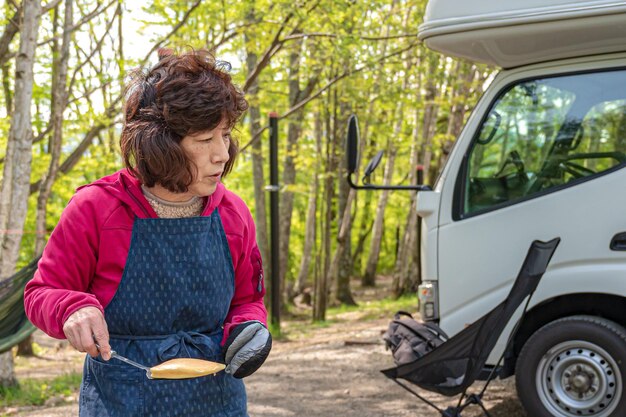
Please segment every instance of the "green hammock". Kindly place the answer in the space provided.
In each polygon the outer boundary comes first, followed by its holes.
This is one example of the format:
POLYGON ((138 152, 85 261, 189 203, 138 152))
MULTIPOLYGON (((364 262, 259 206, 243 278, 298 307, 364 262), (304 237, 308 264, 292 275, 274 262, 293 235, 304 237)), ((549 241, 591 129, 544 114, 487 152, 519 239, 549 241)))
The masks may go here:
POLYGON ((32 334, 36 328, 30 322, 25 315, 24 304, 24 288, 26 284, 33 276, 37 268, 39 257, 7 279, 0 281, 0 353, 6 352, 32 334))

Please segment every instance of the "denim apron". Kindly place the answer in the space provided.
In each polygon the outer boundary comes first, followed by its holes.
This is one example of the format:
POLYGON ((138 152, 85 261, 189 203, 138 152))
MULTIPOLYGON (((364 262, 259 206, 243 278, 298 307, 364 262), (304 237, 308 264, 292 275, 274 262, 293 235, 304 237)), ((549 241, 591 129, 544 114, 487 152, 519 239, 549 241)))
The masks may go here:
MULTIPOLYGON (((223 335, 223 325, 234 291, 234 272, 229 248, 218 211, 216 209, 210 216, 172 219, 155 218, 135 219, 127 261, 117 292, 105 311, 112 349, 130 359, 150 367, 174 358, 187 357, 223 362, 224 358, 220 345, 223 335)), ((247 417, 245 388, 242 381, 222 372, 216 375, 182 380, 148 379, 145 371, 135 368, 115 359, 105 362, 99 357, 94 359, 87 355, 81 388, 79 417, 171 417, 176 416, 247 417)))

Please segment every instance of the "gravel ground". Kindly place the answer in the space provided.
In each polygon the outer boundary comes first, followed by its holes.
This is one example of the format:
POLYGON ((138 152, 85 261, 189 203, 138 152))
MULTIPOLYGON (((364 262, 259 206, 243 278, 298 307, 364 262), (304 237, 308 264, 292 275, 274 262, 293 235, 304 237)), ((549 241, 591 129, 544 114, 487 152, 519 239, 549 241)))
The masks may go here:
MULTIPOLYGON (((380 335, 387 325, 389 319, 359 320, 357 314, 353 319, 348 318, 345 322, 318 329, 296 339, 276 341, 270 356, 259 372, 246 379, 249 398, 249 412, 251 417, 279 417, 286 416, 321 417, 379 417, 438 416, 437 412, 430 408, 381 374, 379 370, 392 365, 391 355, 385 351, 380 335)), ((18 358, 17 367, 18 377, 49 377, 81 369, 82 355, 69 349, 66 344, 38 334, 37 340, 46 350, 45 359, 33 358, 26 360, 18 358)), ((493 417, 525 417, 515 393, 514 381, 510 378, 503 381, 495 381, 490 387, 485 398, 486 405, 493 417)), ((1 416, 45 417, 69 417, 78 415, 77 397, 51 398, 45 407, 0 409, 1 416)), ((426 392, 426 397, 443 407, 453 402, 426 392)), ((480 415, 478 408, 472 406, 463 416, 472 417, 480 415)))

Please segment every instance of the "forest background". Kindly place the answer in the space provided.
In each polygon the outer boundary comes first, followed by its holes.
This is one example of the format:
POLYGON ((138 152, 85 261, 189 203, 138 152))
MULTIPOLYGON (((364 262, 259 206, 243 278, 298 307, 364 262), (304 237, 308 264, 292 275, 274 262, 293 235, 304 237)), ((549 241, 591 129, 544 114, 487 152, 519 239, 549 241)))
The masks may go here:
MULTIPOLYGON (((354 304, 351 285, 375 286, 377 273, 391 275, 394 296, 414 292, 420 281, 414 192, 360 192, 351 191, 346 181, 345 146, 347 119, 352 114, 359 115, 361 139, 361 167, 379 150, 385 150, 384 164, 373 177, 373 182, 416 185, 418 164, 423 170, 425 183, 433 185, 467 116, 492 74, 492 69, 448 58, 427 49, 417 38, 417 28, 423 19, 426 0, 247 0, 243 1, 157 0, 141 6, 122 1, 76 0, 0 0, 0 162, 2 173, 0 192, 0 277, 7 277, 39 255, 75 188, 122 168, 118 144, 126 75, 135 68, 147 68, 156 61, 156 51, 161 47, 183 50, 204 48, 230 63, 232 77, 245 92, 251 106, 235 132, 242 152, 225 185, 248 202, 256 221, 258 243, 265 263, 266 277, 270 277, 268 203, 268 112, 279 113, 280 229, 280 275, 282 304, 287 311, 295 299, 312 303, 312 320, 324 320, 327 305, 354 304)), ((0 355, 0 384, 8 384, 14 379, 10 352, 0 355)))

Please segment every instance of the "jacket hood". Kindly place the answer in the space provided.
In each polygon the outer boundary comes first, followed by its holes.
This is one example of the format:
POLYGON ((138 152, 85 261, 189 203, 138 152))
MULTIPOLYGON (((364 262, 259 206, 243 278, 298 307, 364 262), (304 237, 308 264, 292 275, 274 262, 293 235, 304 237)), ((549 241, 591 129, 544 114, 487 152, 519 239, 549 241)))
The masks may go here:
MULTIPOLYGON (((124 204, 130 207, 134 214, 140 218, 154 218, 158 217, 156 213, 143 194, 140 181, 135 177, 126 168, 102 178, 90 184, 79 187, 77 191, 87 187, 100 187, 112 196, 119 200, 124 204)), ((201 215, 209 215, 219 205, 223 198, 225 193, 225 188, 222 183, 218 183, 216 189, 212 195, 208 197, 206 206, 201 215)))

